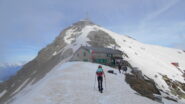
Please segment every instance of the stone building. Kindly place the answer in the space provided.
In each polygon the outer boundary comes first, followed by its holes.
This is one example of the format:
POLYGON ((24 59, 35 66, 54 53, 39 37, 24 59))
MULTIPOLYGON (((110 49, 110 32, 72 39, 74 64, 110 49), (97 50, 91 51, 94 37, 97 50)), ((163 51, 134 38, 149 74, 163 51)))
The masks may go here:
POLYGON ((123 52, 119 50, 108 48, 93 47, 87 46, 81 46, 76 52, 73 56, 72 59, 72 61, 85 61, 98 63, 108 65, 116 65, 117 60, 118 61, 120 61, 124 58, 122 58, 123 52))

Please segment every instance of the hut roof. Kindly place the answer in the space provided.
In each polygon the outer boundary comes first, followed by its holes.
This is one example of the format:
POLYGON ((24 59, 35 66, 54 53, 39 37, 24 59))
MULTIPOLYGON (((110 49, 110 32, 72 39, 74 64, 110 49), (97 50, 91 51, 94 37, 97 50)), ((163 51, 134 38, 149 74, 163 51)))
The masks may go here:
POLYGON ((115 49, 107 48, 101 47, 97 47, 85 46, 80 47, 83 48, 89 51, 92 51, 96 53, 100 53, 113 54, 123 54, 123 52, 119 50, 115 49))

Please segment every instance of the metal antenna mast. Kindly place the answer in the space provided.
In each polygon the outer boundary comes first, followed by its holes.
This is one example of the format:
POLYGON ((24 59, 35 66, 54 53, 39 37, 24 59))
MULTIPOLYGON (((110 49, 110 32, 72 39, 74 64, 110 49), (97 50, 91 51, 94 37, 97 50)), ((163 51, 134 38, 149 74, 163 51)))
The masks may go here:
POLYGON ((86 18, 84 19, 89 20, 89 14, 90 13, 86 12, 86 18))

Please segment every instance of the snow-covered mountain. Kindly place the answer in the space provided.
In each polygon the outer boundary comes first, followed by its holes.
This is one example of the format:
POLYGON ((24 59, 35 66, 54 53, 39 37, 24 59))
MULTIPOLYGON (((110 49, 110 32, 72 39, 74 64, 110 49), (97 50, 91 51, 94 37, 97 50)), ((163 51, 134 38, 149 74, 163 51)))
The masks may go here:
MULTIPOLYGON (((167 102, 165 99, 170 99, 179 103, 185 103, 185 83, 184 79, 185 61, 185 52, 181 50, 168 48, 159 46, 149 45, 141 43, 130 37, 125 35, 120 35, 116 33, 110 31, 87 20, 83 20, 76 23, 62 31, 55 41, 44 48, 39 52, 37 57, 33 60, 27 64, 23 66, 22 70, 19 71, 16 76, 13 77, 9 80, 1 84, 0 85, 0 103, 24 104, 29 102, 41 104, 49 104, 58 103, 62 104, 69 103, 78 103, 80 104, 87 103, 87 100, 82 100, 92 94, 90 86, 87 82, 83 73, 89 73, 89 75, 94 75, 94 72, 90 69, 94 69, 98 66, 93 64, 79 63, 72 63, 67 68, 61 64, 68 62, 76 51, 82 45, 107 47, 111 48, 115 47, 125 53, 124 56, 125 60, 127 60, 130 65, 130 70, 137 69, 141 71, 145 79, 149 79, 154 82, 154 86, 160 91, 162 99, 161 101, 167 102), (74 84, 75 82, 75 78, 79 78, 82 80, 81 84, 87 86, 85 87, 81 87, 78 83, 74 84), (78 69, 81 74, 77 74, 72 77, 78 69), (74 86, 77 86, 77 92, 73 92, 74 90, 74 86), (83 92, 83 88, 84 88, 89 92, 87 93, 83 92), (72 74, 65 72, 69 70, 72 74), (86 70, 80 69, 84 67, 86 68, 86 70), (61 90, 57 85, 61 85, 61 90), (68 79, 66 83, 64 79, 68 79), (52 87, 51 84, 55 84, 52 87), (62 69, 58 72, 56 71, 62 69), (37 91, 41 91, 40 93, 37 91)), ((124 76, 113 76, 109 75, 107 78, 111 77, 110 83, 120 84, 119 88, 114 93, 115 85, 107 84, 113 88, 107 88, 107 93, 105 93, 105 96, 101 95, 97 95, 105 100, 99 100, 96 96, 92 97, 92 102, 105 104, 109 103, 115 103, 110 101, 110 99, 114 95, 119 98, 115 98, 119 102, 114 102, 118 104, 122 102, 128 104, 127 101, 122 101, 121 99, 126 96, 125 93, 130 96, 125 98, 125 99, 131 102, 129 104, 135 104, 139 102, 143 102, 143 104, 154 103, 158 103, 145 98, 143 98, 139 95, 135 95, 134 89, 133 86, 129 87, 126 84, 124 80, 124 76), (132 102, 133 97, 138 99, 132 102), (131 90, 132 87, 134 90, 131 90), (126 89, 128 92, 126 93, 126 89)), ((104 66, 108 69, 112 69, 111 68, 104 66)), ((88 76, 91 80, 95 77, 92 78, 88 76)), ((171 102, 166 104, 173 104, 171 102)), ((126 83, 129 83, 128 79, 126 83)))
POLYGON ((3 63, 5 64, 0 64, 0 83, 2 83, 4 81, 8 80, 11 76, 15 75, 18 70, 20 70, 24 63, 15 63, 17 64, 3 63))
POLYGON ((15 75, 18 70, 21 69, 21 66, 10 66, 12 67, 8 66, 4 68, 0 68, 0 81, 2 82, 8 80, 11 76, 15 75))
POLYGON ((0 63, 0 68, 13 67, 18 66, 22 66, 27 62, 25 61, 19 61, 21 62, 9 63, 0 63))

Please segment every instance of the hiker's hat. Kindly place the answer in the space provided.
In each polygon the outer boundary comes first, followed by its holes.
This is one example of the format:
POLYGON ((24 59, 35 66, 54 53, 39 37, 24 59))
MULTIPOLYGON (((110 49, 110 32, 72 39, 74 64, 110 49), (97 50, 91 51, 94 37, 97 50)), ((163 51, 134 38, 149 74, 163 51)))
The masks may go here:
POLYGON ((99 64, 98 68, 102 68, 101 64, 100 66, 99 64))

